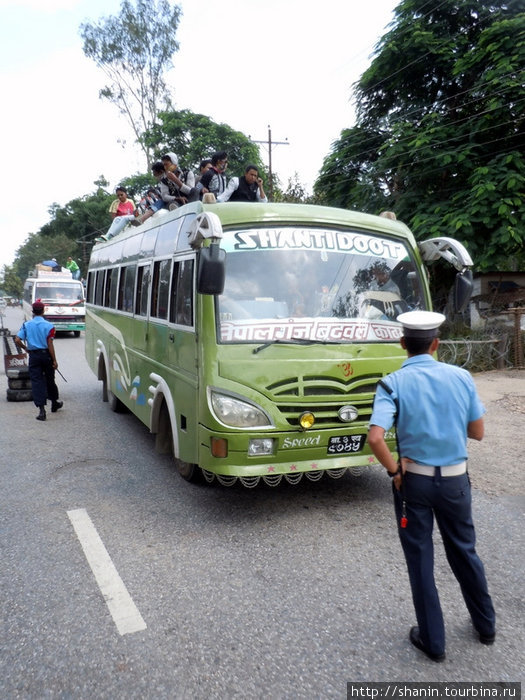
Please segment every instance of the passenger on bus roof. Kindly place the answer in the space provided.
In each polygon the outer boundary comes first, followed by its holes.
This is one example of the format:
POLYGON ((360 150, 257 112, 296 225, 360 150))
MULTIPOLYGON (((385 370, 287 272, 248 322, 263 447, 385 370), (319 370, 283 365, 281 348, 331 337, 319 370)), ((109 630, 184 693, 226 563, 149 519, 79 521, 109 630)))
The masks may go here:
POLYGON ((262 178, 259 177, 258 168, 254 165, 250 164, 246 166, 244 175, 241 177, 232 177, 228 183, 227 187, 223 193, 217 196, 217 202, 238 201, 267 203, 268 201, 264 191, 262 178))
POLYGON ((127 190, 123 187, 117 187, 116 190, 117 199, 112 202, 110 206, 109 211, 113 221, 106 234, 95 240, 108 240, 119 233, 130 223, 133 225, 140 225, 140 221, 136 220, 135 203, 127 197, 127 190))
POLYGON ((70 255, 67 259, 66 266, 65 266, 72 274, 73 279, 78 280, 80 279, 80 269, 78 265, 75 260, 74 261, 70 255))
POLYGON ((195 185, 200 193, 200 190, 198 186, 201 179, 204 174, 211 166, 211 161, 210 157, 205 159, 201 160, 199 167, 199 173, 195 179, 195 185))
POLYGON ((165 203, 162 198, 160 190, 156 187, 149 187, 142 199, 141 199, 137 208, 139 212, 139 216, 138 218, 139 224, 144 222, 159 210, 165 207, 165 203))
POLYGON ((201 197, 206 193, 210 193, 214 194, 216 198, 226 190, 227 182, 225 172, 228 162, 228 157, 226 151, 220 151, 213 154, 211 160, 211 166, 202 176, 198 184, 197 188, 201 197))
POLYGON ((195 178, 194 173, 190 170, 182 170, 179 166, 176 154, 172 152, 167 152, 161 159, 164 166, 166 182, 169 188, 170 194, 173 198, 170 208, 177 208, 171 206, 174 204, 181 206, 189 202, 196 201, 199 197, 198 191, 195 187, 195 178))

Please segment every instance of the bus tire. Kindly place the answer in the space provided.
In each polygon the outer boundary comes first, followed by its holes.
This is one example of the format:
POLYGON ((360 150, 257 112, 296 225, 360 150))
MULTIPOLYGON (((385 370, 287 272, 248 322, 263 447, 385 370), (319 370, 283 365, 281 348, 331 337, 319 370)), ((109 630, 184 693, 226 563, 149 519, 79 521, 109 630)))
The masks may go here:
POLYGON ((78 331, 73 331, 74 337, 80 337, 80 331, 76 330, 78 331))
POLYGON ((7 369, 6 374, 9 379, 27 379, 29 382, 29 371, 27 366, 23 368, 11 368, 7 369))
POLYGON ((109 384, 107 377, 107 372, 104 362, 101 369, 102 387, 102 398, 103 402, 109 402, 111 410, 118 413, 122 413, 127 411, 126 407, 110 389, 109 384))
POLYGON ((173 455, 173 436, 171 423, 168 410, 164 401, 160 410, 158 421, 158 428, 155 437, 155 449, 158 454, 173 455))
POLYGON ((127 411, 127 409, 120 399, 108 388, 107 393, 109 405, 112 411, 118 413, 123 413, 127 411))
POLYGON ((202 471, 198 465, 190 463, 184 461, 179 459, 175 459, 175 464, 178 472, 181 477, 185 480, 192 483, 204 483, 204 480, 202 471))
POLYGON ((6 395, 7 401, 28 401, 32 400, 32 393, 31 389, 9 389, 9 387, 6 391, 6 395))
POLYGON ((102 382, 102 402, 108 402, 108 388, 107 373, 105 363, 101 360, 99 371, 99 376, 102 382))
POLYGON ((15 390, 31 390, 31 381, 28 379, 22 378, 24 379, 18 379, 8 378, 8 388, 15 390))
MULTIPOLYGON (((173 437, 171 421, 165 402, 161 408, 159 416, 158 429, 155 438, 155 449, 160 454, 164 454, 173 455, 173 437)), ((197 465, 174 458, 175 465, 178 472, 182 478, 189 482, 196 483, 204 483, 204 477, 202 471, 197 465)))

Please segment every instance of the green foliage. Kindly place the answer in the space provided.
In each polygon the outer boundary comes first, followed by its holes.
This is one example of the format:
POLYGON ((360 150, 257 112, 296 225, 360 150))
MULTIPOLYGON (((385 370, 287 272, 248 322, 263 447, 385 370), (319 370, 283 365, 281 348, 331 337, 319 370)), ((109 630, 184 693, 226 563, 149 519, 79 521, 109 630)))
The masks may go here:
POLYGON ((105 231, 111 222, 108 210, 111 202, 115 197, 99 187, 94 194, 86 195, 72 200, 63 206, 54 203, 49 210, 51 218, 50 222, 41 227, 39 233, 43 238, 63 235, 74 243, 90 240, 101 231, 105 231))
POLYGON ((0 281, 0 285, 7 296, 11 296, 20 299, 22 298, 23 290, 23 282, 17 274, 14 266, 4 266, 2 273, 2 278, 0 281))
POLYGON ((456 237, 467 246, 479 270, 516 268, 524 264, 525 222, 525 138, 525 91, 523 87, 523 67, 525 63, 525 15, 522 2, 497 3, 471 0, 446 0, 431 7, 423 0, 404 0, 397 6, 394 23, 378 45, 374 60, 357 85, 358 124, 344 131, 325 161, 314 190, 326 203, 378 213, 381 209, 391 209, 411 227, 418 239, 440 235, 456 237))
POLYGON ((295 172, 293 178, 289 178, 286 190, 284 192, 274 187, 274 197, 273 201, 277 202, 296 203, 313 204, 318 203, 315 197, 308 194, 303 184, 301 183, 297 172, 295 172))
POLYGON ((215 152, 225 150, 228 154, 228 176, 238 176, 244 174, 245 165, 255 164, 262 173, 264 169, 257 145, 241 132, 235 130, 227 124, 214 122, 210 117, 185 110, 159 113, 159 123, 144 135, 144 141, 158 158, 168 151, 173 151, 178 157, 181 167, 192 169, 197 172, 200 161, 211 156, 215 152))
POLYGON ((71 250, 75 246, 69 238, 64 234, 50 234, 46 236, 31 233, 22 246, 18 249, 15 264, 15 269, 16 273, 23 282, 34 269, 36 264, 49 259, 55 258, 60 265, 65 265, 68 256, 72 255, 71 250))
POLYGON ((84 42, 83 51, 104 73, 108 82, 100 91, 99 96, 115 104, 131 126, 138 141, 146 156, 148 170, 151 163, 151 152, 141 136, 155 125, 158 112, 163 109, 170 109, 172 103, 170 91, 164 79, 164 74, 172 68, 172 57, 179 47, 175 38, 181 13, 179 5, 172 6, 168 0, 122 0, 119 15, 103 18, 97 23, 85 22, 80 27, 80 33, 84 42))

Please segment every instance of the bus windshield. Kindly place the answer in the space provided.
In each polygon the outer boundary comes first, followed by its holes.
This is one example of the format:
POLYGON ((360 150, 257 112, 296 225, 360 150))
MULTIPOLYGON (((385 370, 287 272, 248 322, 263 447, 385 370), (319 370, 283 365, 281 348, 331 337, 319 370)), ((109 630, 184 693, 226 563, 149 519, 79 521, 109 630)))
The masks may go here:
POLYGON ((73 284, 62 283, 36 282, 35 297, 40 299, 45 303, 72 304, 82 302, 84 298, 81 284, 77 283, 73 284))
POLYGON ((260 342, 265 343, 305 340, 339 343, 364 342, 391 342, 400 338, 401 330, 395 318, 405 311, 426 308, 419 269, 404 242, 366 233, 310 228, 285 227, 281 228, 250 229, 226 234, 222 244, 227 252, 225 290, 218 300, 219 337, 222 343, 260 342))

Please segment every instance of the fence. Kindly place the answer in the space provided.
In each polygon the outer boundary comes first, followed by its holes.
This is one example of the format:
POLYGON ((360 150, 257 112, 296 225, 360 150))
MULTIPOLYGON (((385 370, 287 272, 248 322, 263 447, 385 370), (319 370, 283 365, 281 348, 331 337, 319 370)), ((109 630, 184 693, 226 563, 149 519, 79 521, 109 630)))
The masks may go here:
POLYGON ((475 337, 447 338, 441 340, 438 350, 438 357, 442 361, 462 367, 477 372, 511 367, 519 369, 525 369, 523 332, 521 328, 521 320, 525 312, 525 307, 516 307, 501 311, 499 315, 508 315, 513 316, 513 329, 506 326, 489 326, 483 334, 479 334, 475 337))

